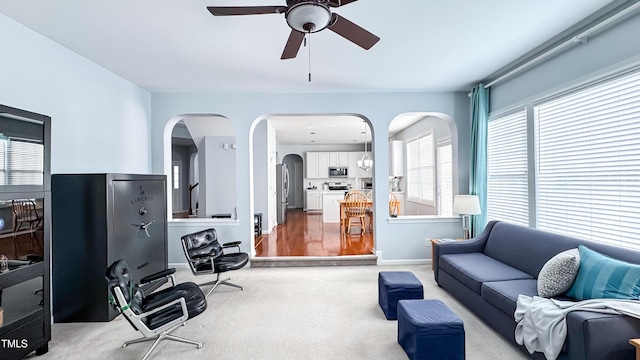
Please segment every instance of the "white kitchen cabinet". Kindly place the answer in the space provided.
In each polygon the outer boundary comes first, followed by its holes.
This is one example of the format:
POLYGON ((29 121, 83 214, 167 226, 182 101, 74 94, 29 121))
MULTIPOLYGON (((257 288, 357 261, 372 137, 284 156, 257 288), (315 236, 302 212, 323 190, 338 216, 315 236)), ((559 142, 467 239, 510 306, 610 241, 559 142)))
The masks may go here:
MULTIPOLYGON (((366 171, 358 167, 358 161, 361 160, 365 153, 364 151, 357 151, 348 153, 349 161, 349 178, 372 178, 372 167, 366 171)), ((372 155, 369 151, 369 157, 372 158, 372 155)))
POLYGON ((405 176, 404 171, 404 144, 402 140, 392 140, 389 144, 389 176, 396 177, 400 177, 405 176))
POLYGON ((329 152, 329 166, 349 167, 349 152, 329 152))
POLYGON ((307 152, 306 155, 306 162, 307 178, 318 178, 318 152, 307 152))
POLYGON ((329 158, 329 153, 327 152, 319 152, 318 155, 318 178, 328 178, 329 158))
POLYGON ((320 191, 316 190, 306 190, 306 207, 307 211, 322 211, 322 195, 320 191))
POLYGON ((306 152, 306 160, 307 178, 312 179, 324 178, 328 178, 329 156, 329 152, 306 152))

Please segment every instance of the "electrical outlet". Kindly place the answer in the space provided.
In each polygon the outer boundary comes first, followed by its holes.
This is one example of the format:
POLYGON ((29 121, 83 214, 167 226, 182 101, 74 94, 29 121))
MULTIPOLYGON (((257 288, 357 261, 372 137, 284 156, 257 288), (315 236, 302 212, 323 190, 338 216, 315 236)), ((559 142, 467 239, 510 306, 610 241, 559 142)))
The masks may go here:
POLYGON ((430 238, 425 238, 425 245, 426 247, 430 247, 431 245, 431 243, 430 238))

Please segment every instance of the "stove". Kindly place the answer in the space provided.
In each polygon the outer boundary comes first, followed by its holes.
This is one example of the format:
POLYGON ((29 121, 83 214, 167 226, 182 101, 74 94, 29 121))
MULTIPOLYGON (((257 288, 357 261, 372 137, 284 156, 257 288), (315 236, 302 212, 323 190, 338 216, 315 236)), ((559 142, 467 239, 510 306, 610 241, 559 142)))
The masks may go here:
POLYGON ((343 182, 329 182, 328 186, 329 190, 348 190, 349 188, 349 183, 343 182))

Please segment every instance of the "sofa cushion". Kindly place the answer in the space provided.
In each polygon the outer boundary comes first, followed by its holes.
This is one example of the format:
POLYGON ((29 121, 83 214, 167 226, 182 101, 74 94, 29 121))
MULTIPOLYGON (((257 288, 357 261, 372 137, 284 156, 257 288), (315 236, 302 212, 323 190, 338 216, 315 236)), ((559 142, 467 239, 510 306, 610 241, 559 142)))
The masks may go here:
POLYGON ((451 254, 441 255, 439 261, 439 266, 441 270, 445 271, 474 291, 479 294, 481 293, 481 287, 483 282, 525 279, 533 279, 532 276, 492 258, 482 253, 462 253, 460 254, 451 254))
POLYGON ((483 283, 481 290, 481 297, 486 301, 499 309, 509 316, 513 317, 516 309, 518 295, 522 294, 529 296, 534 296, 537 294, 536 281, 535 279, 524 279, 520 280, 513 280, 490 282, 483 283))
POLYGON ((580 267, 575 281, 573 285, 567 293, 568 296, 580 300, 599 298, 609 298, 639 300, 640 292, 640 265, 629 263, 615 259, 590 249, 582 244, 578 246, 580 254, 580 267))
POLYGON ((581 240, 558 234, 556 234, 505 222, 498 222, 491 230, 483 252, 487 255, 495 259, 529 274, 537 275, 547 261, 560 252, 577 247, 581 240))
POLYGON ((577 248, 564 251, 551 258, 543 267, 538 275, 537 288, 538 296, 548 298, 563 294, 572 286, 577 275, 580 263, 579 250, 577 248))

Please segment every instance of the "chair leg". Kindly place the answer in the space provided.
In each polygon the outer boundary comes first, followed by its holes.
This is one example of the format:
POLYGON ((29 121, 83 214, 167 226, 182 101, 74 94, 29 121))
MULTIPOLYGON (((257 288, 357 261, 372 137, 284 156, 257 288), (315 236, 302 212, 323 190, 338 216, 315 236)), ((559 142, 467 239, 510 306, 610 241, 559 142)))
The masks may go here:
POLYGON ((154 337, 148 338, 145 337, 132 340, 125 342, 122 347, 125 348, 129 345, 143 342, 154 341, 151 347, 147 351, 142 359, 142 360, 146 360, 157 346, 159 342, 166 339, 189 344, 194 345, 199 349, 202 348, 202 343, 191 340, 170 334, 179 327, 186 325, 186 322, 174 327, 154 337))
POLYGON ((217 286, 221 284, 233 287, 240 288, 238 289, 244 290, 244 287, 241 286, 233 283, 229 282, 230 278, 222 279, 221 281, 220 277, 220 273, 216 273, 216 280, 200 284, 198 285, 201 286, 213 285, 211 289, 206 293, 205 297, 208 298, 209 295, 214 291, 217 286))

